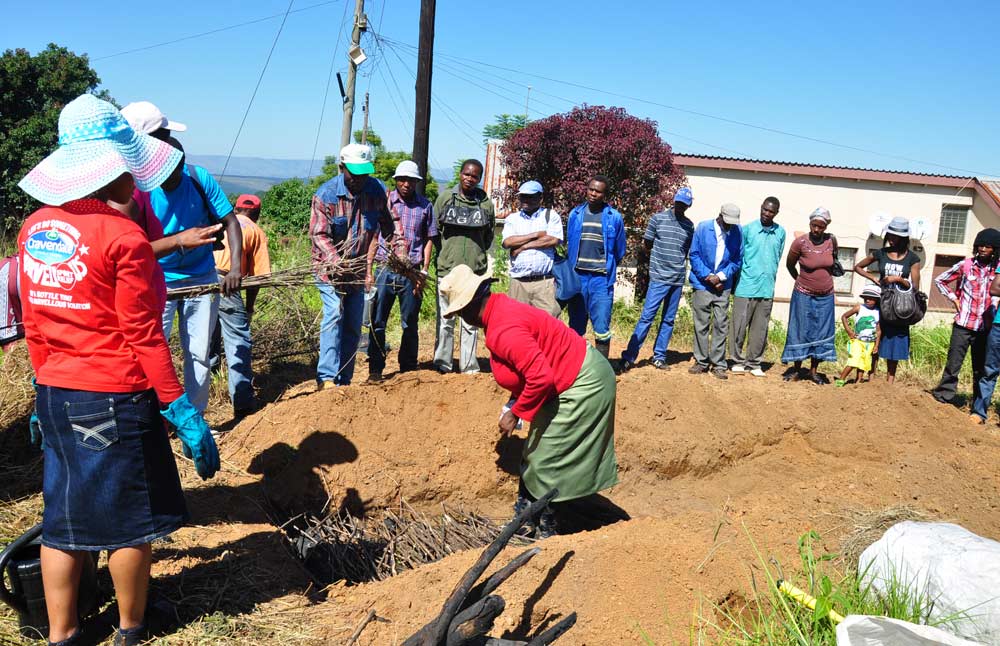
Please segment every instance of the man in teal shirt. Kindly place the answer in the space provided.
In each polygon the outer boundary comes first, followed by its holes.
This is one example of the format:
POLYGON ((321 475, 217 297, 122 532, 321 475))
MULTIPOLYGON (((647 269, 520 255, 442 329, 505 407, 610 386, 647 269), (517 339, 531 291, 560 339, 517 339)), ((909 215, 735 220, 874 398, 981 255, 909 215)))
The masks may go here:
POLYGON ((786 231, 773 221, 781 207, 777 197, 767 197, 762 204, 759 219, 743 226, 743 263, 734 294, 732 308, 730 348, 733 360, 731 371, 735 374, 749 373, 758 377, 764 376, 760 363, 765 349, 775 286, 775 279, 785 243, 786 231))

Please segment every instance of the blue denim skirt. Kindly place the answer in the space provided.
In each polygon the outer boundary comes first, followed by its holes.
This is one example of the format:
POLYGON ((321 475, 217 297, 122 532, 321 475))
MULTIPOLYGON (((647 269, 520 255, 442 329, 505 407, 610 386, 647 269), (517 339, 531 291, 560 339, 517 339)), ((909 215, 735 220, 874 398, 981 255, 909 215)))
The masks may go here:
POLYGON ((188 515, 173 454, 159 410, 156 395, 152 390, 135 393, 97 393, 38 385, 37 410, 45 443, 43 487, 43 545, 62 550, 101 551, 144 544, 173 532, 187 522, 188 515))

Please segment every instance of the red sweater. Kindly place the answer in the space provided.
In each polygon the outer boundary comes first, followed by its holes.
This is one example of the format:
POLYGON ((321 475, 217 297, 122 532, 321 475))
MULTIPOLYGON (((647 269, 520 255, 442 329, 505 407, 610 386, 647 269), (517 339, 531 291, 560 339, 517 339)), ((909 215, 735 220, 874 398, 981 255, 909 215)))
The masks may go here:
POLYGON ((500 386, 510 391, 517 400, 511 411, 520 418, 531 422, 544 403, 568 389, 577 378, 587 351, 587 342, 558 319, 539 309, 516 301, 503 294, 493 294, 488 301, 483 315, 486 335, 485 342, 491 353, 491 367, 495 379, 500 386))
POLYGON ((17 238, 21 264, 20 280, 27 344, 38 384, 94 392, 137 392, 153 387, 164 406, 183 395, 162 330, 163 299, 157 288, 156 261, 149 243, 140 227, 101 201, 83 198, 58 207, 44 207, 27 218, 17 238))

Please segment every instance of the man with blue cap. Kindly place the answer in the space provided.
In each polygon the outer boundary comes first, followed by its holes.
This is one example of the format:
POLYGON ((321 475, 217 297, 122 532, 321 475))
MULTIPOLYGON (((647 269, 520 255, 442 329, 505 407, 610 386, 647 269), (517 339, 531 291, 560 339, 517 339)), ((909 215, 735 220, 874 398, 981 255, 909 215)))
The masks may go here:
POLYGON ((620 374, 632 368, 662 303, 663 312, 653 351, 652 365, 658 369, 668 370, 666 355, 685 279, 686 263, 694 231, 694 224, 685 214, 694 201, 690 187, 682 187, 676 192, 672 208, 654 215, 650 218, 644 237, 644 251, 649 260, 650 283, 642 313, 618 366, 620 374))
POLYGON ((551 209, 541 207, 543 199, 543 185, 533 180, 522 183, 518 190, 520 210, 506 216, 502 235, 502 247, 510 252, 510 277, 509 296, 515 300, 538 308, 558 317, 561 309, 556 299, 555 281, 552 272, 556 247, 564 241, 561 216, 551 209))

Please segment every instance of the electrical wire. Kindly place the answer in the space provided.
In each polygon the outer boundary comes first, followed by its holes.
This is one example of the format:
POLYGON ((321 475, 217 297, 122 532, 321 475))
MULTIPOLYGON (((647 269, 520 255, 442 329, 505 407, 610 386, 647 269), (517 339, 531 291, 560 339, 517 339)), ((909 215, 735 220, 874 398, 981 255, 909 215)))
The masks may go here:
MULTIPOLYGON (((150 45, 117 52, 112 54, 92 58, 91 61, 95 62, 133 53, 144 51, 210 35, 262 22, 283 16, 287 17, 289 12, 285 12, 259 18, 248 21, 230 25, 199 33, 181 37, 171 40, 150 45)), ((342 0, 326 0, 328 1, 322 2, 297 9, 289 13, 297 13, 340 2, 342 0)))
POLYGON ((330 67, 328 72, 328 76, 324 92, 319 121, 312 151, 307 179, 312 177, 312 172, 316 158, 316 154, 321 135, 323 122, 328 98, 328 94, 334 73, 337 54, 339 50, 347 14, 348 4, 345 0, 344 5, 344 9, 336 43, 331 55, 330 67))
MULTIPOLYGON (((434 55, 468 64, 469 63, 548 81, 650 105, 670 110, 771 133, 830 146, 918 164, 982 176, 989 176, 991 173, 981 173, 976 171, 878 151, 801 134, 721 116, 681 107, 647 99, 601 89, 542 75, 448 54, 436 51, 434 55)), ((413 49, 414 45, 391 39, 387 39, 392 44, 399 45, 413 49)))
POLYGON ((290 0, 284 16, 276 34, 248 104, 233 142, 222 171, 220 175, 219 180, 223 179, 236 146, 264 76, 276 46, 295 0, 290 0))

